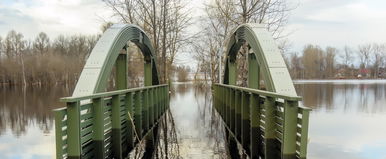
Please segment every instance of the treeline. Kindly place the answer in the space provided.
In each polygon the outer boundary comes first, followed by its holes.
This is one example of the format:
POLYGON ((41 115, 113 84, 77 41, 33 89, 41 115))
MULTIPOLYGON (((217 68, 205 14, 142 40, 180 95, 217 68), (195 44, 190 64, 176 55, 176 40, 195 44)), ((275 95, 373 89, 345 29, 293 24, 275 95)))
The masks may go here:
POLYGON ((53 40, 50 40, 46 33, 42 32, 38 34, 34 40, 26 40, 22 34, 12 30, 4 38, 0 37, 0 85, 56 85, 60 84, 69 85, 73 85, 77 80, 79 76, 86 59, 99 38, 98 35, 87 36, 81 35, 76 35, 68 36, 60 35, 53 40))
POLYGON ((357 46, 357 48, 351 48, 346 45, 343 49, 339 49, 332 47, 328 47, 324 49, 317 45, 306 45, 301 53, 293 53, 288 57, 286 58, 286 62, 290 71, 292 78, 297 79, 322 79, 351 78, 386 78, 386 44, 365 44, 357 46))

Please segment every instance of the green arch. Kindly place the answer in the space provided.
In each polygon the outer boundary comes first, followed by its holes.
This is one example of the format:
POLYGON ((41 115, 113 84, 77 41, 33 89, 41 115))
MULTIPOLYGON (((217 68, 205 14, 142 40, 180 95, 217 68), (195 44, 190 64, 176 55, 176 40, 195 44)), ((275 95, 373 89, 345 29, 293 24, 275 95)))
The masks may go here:
POLYGON ((242 45, 243 45, 246 41, 253 52, 248 54, 248 85, 252 88, 258 88, 259 82, 260 74, 264 77, 267 90, 273 92, 296 96, 297 95, 288 70, 279 49, 272 36, 263 25, 257 24, 244 24, 236 28, 228 38, 228 41, 226 53, 226 60, 224 78, 223 83, 226 84, 235 85, 237 77, 236 57, 237 53, 242 45), (258 73, 260 69, 262 73, 258 73))
MULTIPOLYGON (((107 81, 111 73, 112 69, 116 62, 121 50, 126 48, 128 40, 135 43, 141 51, 144 57, 145 68, 144 69, 144 77, 145 85, 155 85, 159 84, 158 72, 156 67, 156 63, 154 49, 151 44, 150 40, 143 30, 137 26, 133 25, 123 24, 115 24, 107 30, 104 33, 98 41, 92 51, 82 71, 72 96, 89 95, 95 93, 104 92, 106 88, 107 81)), ((125 70, 128 68, 124 68, 125 70)))

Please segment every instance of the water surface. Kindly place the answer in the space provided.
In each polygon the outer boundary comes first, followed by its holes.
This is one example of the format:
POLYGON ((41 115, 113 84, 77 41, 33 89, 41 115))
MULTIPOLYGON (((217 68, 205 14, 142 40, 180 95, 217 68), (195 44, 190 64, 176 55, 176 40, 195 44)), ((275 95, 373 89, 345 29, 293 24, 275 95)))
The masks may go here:
MULTIPOLYGON (((363 80, 347 80, 327 81, 319 80, 317 81, 294 81, 298 94, 303 96, 303 104, 314 109, 311 114, 310 121, 308 159, 386 159, 386 81, 363 80)), ((64 105, 58 102, 58 98, 69 95, 69 90, 62 87, 52 87, 50 88, 28 88, 24 91, 20 88, 0 88, 0 159, 17 158, 54 158, 55 152, 54 124, 52 110, 64 105)), ((170 109, 175 126, 180 158, 227 158, 222 124, 218 119, 211 106, 211 96, 210 89, 198 87, 192 84, 182 83, 172 86, 170 109)))
POLYGON ((319 80, 317 81, 296 81, 296 88, 299 95, 303 96, 303 104, 314 109, 310 116, 309 142, 308 157, 311 159, 340 159, 344 158, 351 159, 386 159, 386 80, 341 80, 329 81, 319 80))

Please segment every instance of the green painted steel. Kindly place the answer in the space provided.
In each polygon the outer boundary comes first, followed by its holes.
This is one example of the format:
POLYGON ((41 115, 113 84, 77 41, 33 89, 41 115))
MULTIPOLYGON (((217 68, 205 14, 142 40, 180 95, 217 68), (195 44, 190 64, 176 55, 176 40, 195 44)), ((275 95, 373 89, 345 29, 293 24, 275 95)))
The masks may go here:
POLYGON ((93 96, 84 96, 63 98, 62 101, 68 100, 67 107, 55 110, 55 123, 57 158, 126 158, 129 152, 139 143, 143 140, 151 140, 146 142, 155 141, 152 136, 155 132, 154 128, 157 127, 159 120, 161 120, 167 110, 169 104, 164 101, 168 101, 169 95, 169 85, 159 85, 132 89, 126 89, 118 91, 96 94, 93 96), (145 127, 146 122, 143 122, 143 118, 146 113, 141 109, 149 108, 144 106, 146 102, 144 98, 145 94, 144 92, 148 92, 152 96, 158 96, 161 100, 147 99, 152 101, 154 109, 160 110, 160 117, 155 112, 147 114, 154 120, 147 120, 149 127, 145 127), (85 100, 91 101, 87 103, 79 103, 85 100), (165 109, 160 108, 165 105, 165 109))
POLYGON ((125 54, 119 54, 119 55, 116 61, 116 86, 117 90, 127 89, 128 87, 128 66, 127 55, 125 54))
POLYGON ((267 96, 264 101, 265 119, 264 129, 265 127, 264 138, 265 145, 264 149, 265 159, 269 159, 280 158, 280 155, 277 149, 279 149, 277 147, 280 142, 276 139, 276 129, 275 116, 276 118, 275 109, 275 99, 272 97, 267 96))
POLYGON ((142 140, 142 131, 143 127, 142 120, 142 107, 143 109, 142 102, 142 91, 138 91, 136 92, 135 93, 135 98, 134 96, 135 104, 135 114, 134 118, 135 122, 136 135, 138 142, 141 138, 142 140))
MULTIPOLYGON (((236 94, 235 92, 235 104, 236 102, 235 108, 236 106, 235 111, 235 130, 234 135, 235 133, 236 138, 240 140, 241 136, 241 107, 242 103, 241 98, 242 100, 241 93, 239 90, 235 90, 236 94)), ((224 88, 226 88, 225 86, 224 88)))
MULTIPOLYGON (((153 134, 157 132, 153 129, 158 126, 158 122, 164 116, 169 104, 169 85, 161 85, 159 81, 154 54, 154 50, 148 37, 139 27, 132 25, 113 25, 101 37, 92 51, 81 74, 72 96, 60 99, 61 102, 67 102, 67 107, 55 110, 55 123, 57 158, 127 158, 130 151, 139 143, 143 140, 147 143, 154 141, 153 134), (138 46, 142 52, 144 59, 144 87, 128 89, 128 42, 132 42, 138 46), (115 86, 117 90, 113 91, 105 92, 107 81, 113 68, 115 68, 115 86)), ((155 149, 154 148, 146 146, 146 149, 155 149)))
POLYGON ((302 138, 300 140, 300 159, 305 159, 307 155, 307 149, 308 135, 309 117, 310 109, 301 109, 302 118, 300 123, 299 123, 302 127, 301 126, 301 130, 300 134, 302 134, 302 138))
POLYGON ((260 70, 256 57, 254 53, 249 53, 248 56, 248 68, 252 70, 250 71, 248 71, 248 87, 251 88, 258 89, 260 82, 259 84, 260 79, 259 78, 260 70))
POLYGON ((242 137, 241 138, 241 143, 243 147, 247 154, 250 154, 250 147, 249 149, 250 143, 250 126, 251 128, 250 121, 250 101, 249 96, 251 95, 247 92, 243 92, 242 95, 241 114, 242 121, 241 130, 242 137))
POLYGON ((261 120, 259 96, 254 94, 251 94, 250 97, 249 109, 250 113, 250 118, 249 116, 250 122, 250 145, 251 143, 250 148, 251 152, 250 153, 250 158, 259 158, 259 155, 260 157, 262 151, 260 150, 261 148, 262 143, 261 138, 260 121, 261 120))
POLYGON ((131 151, 134 147, 134 140, 133 142, 134 134, 134 115, 133 106, 134 98, 133 100, 134 93, 126 93, 125 98, 125 103, 126 111, 128 112, 126 115, 126 123, 127 129, 126 127, 127 135, 127 144, 126 151, 128 151, 124 154, 126 154, 131 151))
POLYGON ((230 126, 229 126, 231 130, 235 130, 235 109, 236 105, 235 100, 235 91, 233 90, 231 90, 230 101, 230 126))
POLYGON ((67 103, 67 134, 66 134, 68 138, 67 140, 68 144, 68 158, 80 158, 81 156, 81 144, 79 138, 80 140, 80 103, 79 101, 77 102, 73 102, 67 103))
POLYGON ((143 100, 142 111, 143 119, 142 117, 143 121, 143 128, 145 131, 149 130, 150 126, 149 128, 149 112, 148 114, 149 110, 149 92, 148 90, 144 90, 143 93, 143 100))
POLYGON ((113 139, 112 137, 112 142, 113 150, 112 148, 113 157, 119 159, 123 158, 122 157, 122 146, 121 141, 122 143, 121 137, 122 139, 121 129, 122 125, 121 120, 121 112, 120 114, 121 108, 121 102, 120 95, 116 95, 112 96, 112 119, 112 133, 113 139))
POLYGON ((104 32, 104 33, 98 41, 89 56, 82 72, 80 76, 72 96, 79 96, 90 95, 95 93, 104 92, 106 88, 107 81, 110 75, 112 69, 122 49, 122 48, 126 48, 128 41, 135 43, 142 52, 145 62, 145 84, 146 86, 159 84, 158 72, 156 66, 154 51, 150 40, 143 30, 138 27, 139 26, 124 24, 115 24, 104 32), (151 74, 149 70, 147 69, 151 69, 151 74))
POLYGON ((270 33, 266 30, 264 26, 259 24, 243 24, 236 28, 227 39, 228 39, 225 62, 223 84, 215 84, 213 87, 218 95, 214 95, 215 108, 223 119, 228 131, 226 134, 233 134, 250 158, 262 158, 269 159, 306 157, 309 110, 307 108, 299 107, 298 102, 302 99, 297 95, 290 76, 281 54, 270 33), (241 47, 246 45, 248 49, 247 55, 248 73, 248 88, 235 86, 237 83, 237 55, 241 47), (260 90, 260 79, 264 79, 264 85, 266 90, 260 90), (301 120, 297 115, 301 113, 301 120), (297 138, 297 133, 302 134, 297 138), (301 130, 301 132, 295 132, 296 130, 301 130), (300 129, 297 125, 301 125, 300 129), (300 113, 296 110, 301 110, 300 113), (234 95, 230 92, 234 92, 234 95))
POLYGON ((297 96, 292 96, 266 91, 221 84, 214 84, 213 87, 214 107, 219 113, 226 125, 227 133, 234 138, 226 137, 231 143, 233 138, 242 146, 248 156, 252 158, 279 159, 306 158, 306 152, 307 148, 309 108, 302 107, 298 106, 298 103, 301 98, 297 96), (235 92, 234 98, 235 102, 235 114, 231 114, 231 119, 235 117, 235 127, 231 128, 230 124, 232 121, 224 120, 227 118, 227 114, 221 112, 228 106, 224 103, 230 100, 224 100, 223 95, 226 91, 235 92))
POLYGON ((104 159, 105 158, 104 137, 104 131, 105 129, 103 124, 99 124, 104 122, 104 108, 103 108, 105 104, 104 103, 105 101, 101 98, 94 98, 92 101, 93 124, 93 139, 95 151, 96 154, 95 157, 96 158, 104 159))
POLYGON ((235 85, 234 81, 235 73, 232 69, 227 69, 235 66, 236 60, 236 56, 242 44, 247 43, 250 47, 252 51, 256 58, 256 60, 260 69, 256 68, 249 68, 249 71, 253 71, 257 72, 260 70, 265 80, 265 84, 268 91, 280 93, 288 95, 296 95, 296 91, 293 85, 292 80, 289 73, 279 49, 274 40, 272 36, 266 29, 263 25, 259 24, 254 24, 250 23, 241 25, 234 30, 227 39, 229 39, 227 46, 224 79, 223 83, 226 84, 235 85))
MULTIPOLYGON (((103 34, 90 55, 82 72, 72 97, 61 98, 61 102, 67 102, 67 107, 55 110, 55 123, 57 158, 127 158, 130 151, 139 143, 146 139, 146 150, 154 150, 154 143, 157 132, 157 123, 162 118, 169 107, 169 85, 159 85, 158 73, 152 47, 149 39, 141 29, 132 25, 114 25, 103 34), (144 87, 128 89, 127 44, 128 40, 134 43, 141 49, 144 58, 144 87), (114 65, 116 70, 116 91, 105 92, 107 80, 114 65)), ((278 48, 270 34, 262 26, 255 24, 244 24, 235 29, 229 38, 223 84, 213 84, 213 97, 214 107, 225 123, 227 140, 231 148, 236 148, 238 143, 250 158, 281 159, 306 158, 307 152, 308 125, 310 109, 297 105, 302 98, 297 96, 293 84, 278 48), (236 57, 239 50, 246 42, 249 46, 248 61, 248 88, 235 86, 237 82, 237 68, 236 57), (259 90, 260 79, 264 80, 267 91, 259 90)))
POLYGON ((67 110, 63 108, 61 108, 54 111, 55 117, 55 124, 56 136, 55 134, 56 142, 56 158, 58 158, 59 159, 65 157, 62 155, 67 154, 66 150, 67 146, 66 141, 67 143, 67 138, 63 140, 63 136, 65 133, 63 129, 67 130, 67 123, 64 119, 67 113, 67 110), (64 127, 66 128, 63 128, 64 127))
POLYGON ((295 159, 296 157, 296 140, 297 126, 294 125, 297 125, 298 114, 298 110, 297 102, 289 101, 286 100, 284 104, 284 118, 283 133, 282 152, 282 158, 285 159, 295 159))

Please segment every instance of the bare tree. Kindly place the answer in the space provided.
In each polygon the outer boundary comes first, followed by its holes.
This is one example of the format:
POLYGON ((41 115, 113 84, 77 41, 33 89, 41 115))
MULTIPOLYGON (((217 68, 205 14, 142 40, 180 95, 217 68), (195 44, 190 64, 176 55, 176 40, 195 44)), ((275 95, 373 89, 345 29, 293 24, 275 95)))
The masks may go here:
POLYGON ((3 40, 1 36, 0 37, 0 63, 1 61, 2 56, 3 52, 3 48, 2 43, 3 40))
POLYGON ((158 1, 154 0, 103 0, 114 12, 114 16, 120 18, 122 22, 135 24, 141 26, 146 32, 150 34, 156 54, 162 78, 162 81, 166 81, 169 75, 168 71, 174 62, 177 55, 188 41, 189 43, 189 37, 186 32, 190 19, 189 13, 186 9, 186 4, 181 0, 162 0, 158 1))
MULTIPOLYGON (((200 41, 194 45, 194 50, 197 60, 205 60, 198 63, 209 65, 209 69, 204 69, 209 71, 212 82, 218 82, 218 72, 220 64, 219 59, 223 52, 226 38, 232 29, 241 24, 248 23, 256 23, 265 24, 269 31, 273 34, 275 38, 281 38, 285 35, 282 35, 283 29, 288 19, 288 14, 291 9, 285 0, 252 0, 248 1, 244 0, 209 0, 205 6, 206 17, 201 20, 201 25, 203 29, 197 41, 200 41)), ((249 53, 249 49, 248 44, 244 44, 237 55, 238 71, 238 83, 242 85, 246 85, 247 73, 247 53, 249 53)))
POLYGON ((372 46, 373 61, 373 72, 372 70, 373 76, 374 78, 378 78, 380 74, 380 66, 381 68, 384 64, 385 56, 384 57, 386 50, 386 46, 383 44, 378 44, 374 43, 372 46))
POLYGON ((305 69, 305 75, 309 78, 323 78, 325 77, 324 72, 325 64, 323 58, 324 51, 318 46, 310 45, 306 45, 303 51, 303 53, 302 62, 305 69))
POLYGON ((345 75, 346 77, 349 76, 349 72, 348 68, 349 68, 353 61, 353 53, 352 49, 348 46, 345 46, 342 53, 344 53, 339 56, 342 59, 344 67, 345 75))
POLYGON ((34 49, 40 53, 40 54, 44 54, 48 52, 48 48, 51 46, 49 46, 50 42, 49 38, 46 33, 42 32, 36 37, 36 38, 33 44, 34 49))
POLYGON ((331 47, 327 47, 325 53, 325 58, 324 56, 325 64, 325 68, 326 66, 325 71, 327 79, 328 78, 330 78, 334 77, 335 73, 335 68, 336 62, 335 64, 336 60, 335 57, 338 53, 338 50, 335 48, 331 47))
POLYGON ((178 66, 176 70, 177 72, 177 80, 180 82, 185 82, 189 80, 188 78, 189 76, 188 77, 189 73, 189 69, 188 67, 180 66, 179 67, 178 66))
POLYGON ((296 52, 292 54, 291 54, 290 58, 290 62, 289 67, 291 75, 294 78, 304 78, 304 76, 303 72, 304 68, 302 62, 302 57, 298 55, 298 53, 296 52))
POLYGON ((371 53, 372 49, 372 48, 371 44, 362 44, 364 45, 359 45, 358 48, 358 52, 357 52, 360 58, 361 66, 362 67, 365 69, 367 69, 371 59, 370 58, 371 53))
POLYGON ((4 41, 3 46, 5 50, 5 53, 9 59, 17 59, 19 63, 21 66, 22 77, 22 81, 24 85, 26 84, 25 69, 23 55, 23 53, 25 53, 26 42, 27 41, 23 40, 23 35, 20 33, 15 32, 17 31, 11 30, 7 35, 4 41))
POLYGON ((289 12, 295 7, 290 7, 289 3, 284 0, 214 0, 208 6, 215 9, 219 11, 219 13, 229 21, 235 25, 238 25, 246 23, 257 23, 266 24, 267 28, 276 38, 280 38, 283 32, 284 27, 288 20, 289 12), (229 10, 233 10, 230 13, 229 10), (229 9, 230 6, 232 9, 229 9))

